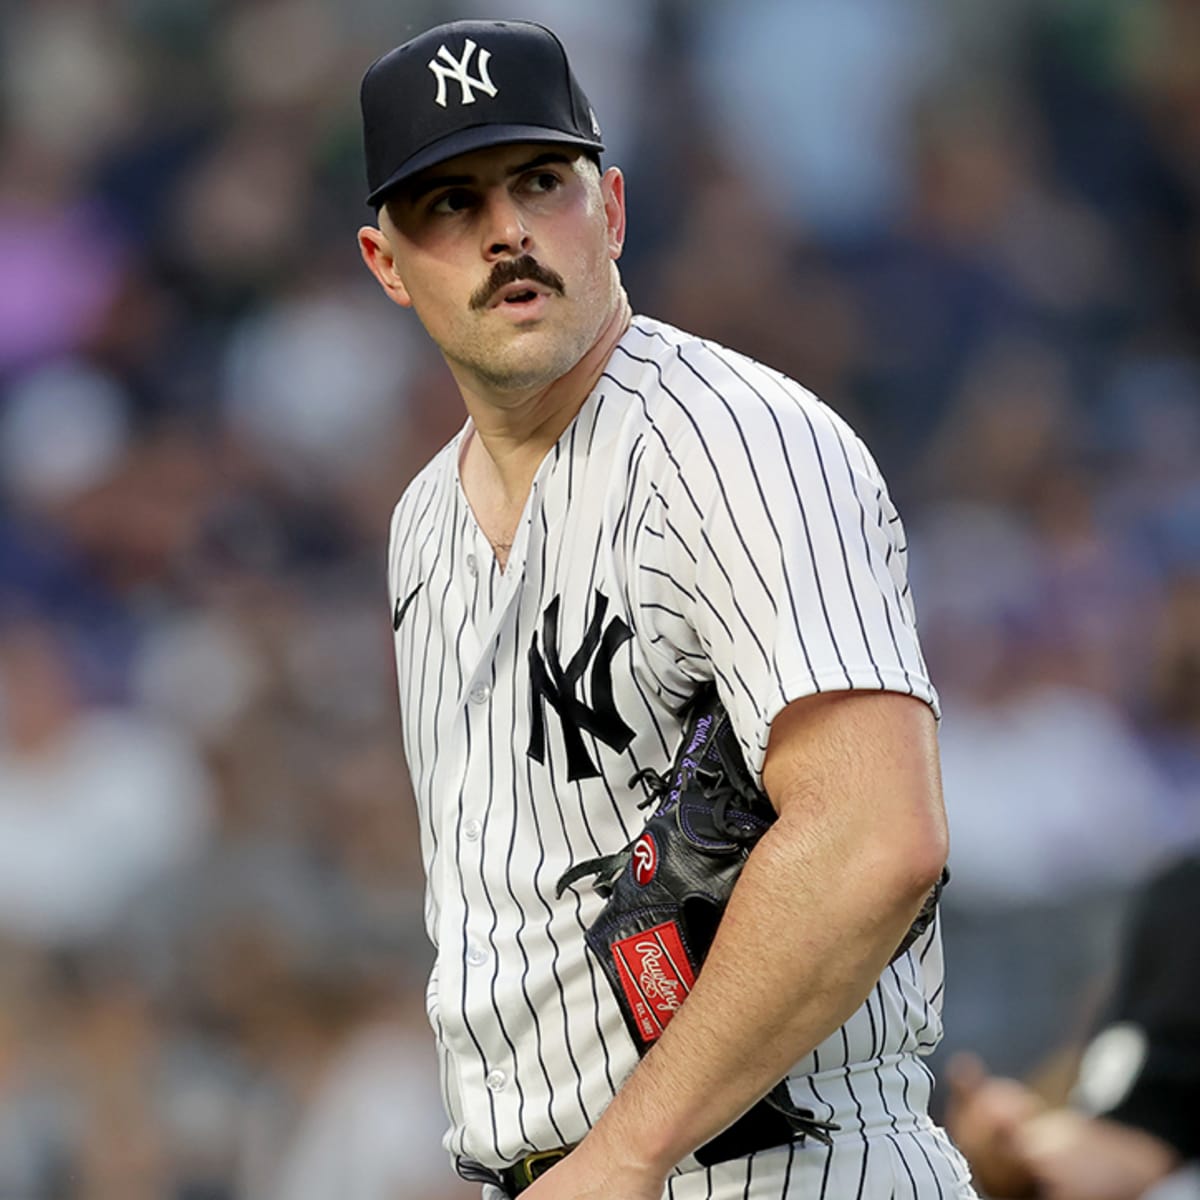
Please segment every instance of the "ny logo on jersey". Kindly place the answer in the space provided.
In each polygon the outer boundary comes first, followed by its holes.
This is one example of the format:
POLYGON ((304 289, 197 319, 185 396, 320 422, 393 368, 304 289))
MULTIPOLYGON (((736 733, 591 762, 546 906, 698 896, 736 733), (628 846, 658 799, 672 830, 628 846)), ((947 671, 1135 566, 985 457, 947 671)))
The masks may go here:
POLYGON ((438 87, 435 101, 440 107, 447 108, 447 83, 451 80, 459 84, 462 105, 475 103, 475 88, 491 97, 495 97, 498 90, 491 81, 488 69, 491 54, 487 49, 481 48, 471 39, 466 39, 461 59, 456 59, 444 44, 440 46, 435 59, 431 59, 427 65, 437 79, 438 87), (477 73, 474 77, 469 73, 471 57, 478 50, 477 73))
POLYGON ((609 599, 597 590, 594 611, 580 647, 563 668, 558 650, 560 597, 555 597, 544 611, 542 637, 544 656, 535 631, 529 653, 531 692, 531 732, 527 754, 539 763, 545 763, 545 701, 558 713, 563 731, 569 782, 600 775, 582 736, 585 730, 617 752, 625 750, 635 733, 620 717, 614 703, 612 681, 612 660, 618 649, 632 637, 632 629, 618 616, 603 627, 609 599), (590 705, 576 695, 576 690, 590 664, 588 695, 590 705))

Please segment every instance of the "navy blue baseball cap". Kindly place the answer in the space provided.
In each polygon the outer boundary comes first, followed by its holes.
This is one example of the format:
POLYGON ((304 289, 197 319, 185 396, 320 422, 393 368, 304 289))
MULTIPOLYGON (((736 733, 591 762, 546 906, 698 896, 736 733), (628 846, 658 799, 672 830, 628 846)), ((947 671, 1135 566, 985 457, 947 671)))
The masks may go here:
POLYGON ((563 44, 549 29, 529 21, 455 21, 432 29, 381 56, 365 71, 360 90, 368 189, 367 203, 378 209, 398 184, 437 163, 487 146, 520 142, 563 143, 600 153, 604 148, 595 114, 571 70, 563 44))

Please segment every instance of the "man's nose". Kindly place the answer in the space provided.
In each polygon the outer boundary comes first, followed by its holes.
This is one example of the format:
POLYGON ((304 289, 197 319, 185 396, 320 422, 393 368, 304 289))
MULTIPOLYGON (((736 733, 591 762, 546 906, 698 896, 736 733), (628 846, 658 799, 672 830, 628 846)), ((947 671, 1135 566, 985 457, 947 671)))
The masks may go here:
POLYGON ((520 209, 506 189, 488 197, 486 210, 487 216, 484 233, 486 257, 493 258, 528 253, 532 245, 532 239, 523 219, 520 209))

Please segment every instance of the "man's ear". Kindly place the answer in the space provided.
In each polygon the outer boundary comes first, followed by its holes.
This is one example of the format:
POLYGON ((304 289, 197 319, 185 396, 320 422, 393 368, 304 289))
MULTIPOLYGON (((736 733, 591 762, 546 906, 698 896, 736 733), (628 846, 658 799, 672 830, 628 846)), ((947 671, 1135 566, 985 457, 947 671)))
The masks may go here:
POLYGON ((365 225, 358 232, 358 243, 363 261, 390 299, 404 307, 412 307, 412 300, 397 271, 391 245, 385 233, 375 226, 365 225))
POLYGON ((625 190, 623 173, 616 166, 607 168, 601 179, 601 189, 604 202, 608 232, 609 253, 614 261, 620 258, 625 238, 626 224, 625 190))

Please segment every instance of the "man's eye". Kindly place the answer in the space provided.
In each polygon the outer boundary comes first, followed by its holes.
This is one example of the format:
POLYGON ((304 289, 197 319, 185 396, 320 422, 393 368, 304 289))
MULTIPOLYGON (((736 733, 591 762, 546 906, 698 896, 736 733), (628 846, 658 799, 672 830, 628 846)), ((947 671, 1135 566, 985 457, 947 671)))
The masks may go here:
POLYGON ((436 214, 447 215, 461 212, 469 208, 472 202, 472 195, 464 190, 456 189, 444 193, 436 198, 431 206, 431 211, 436 214))
POLYGON ((551 172, 539 172, 530 176, 527 182, 527 187, 532 191, 538 193, 546 193, 554 190, 561 184, 558 176, 551 172))

